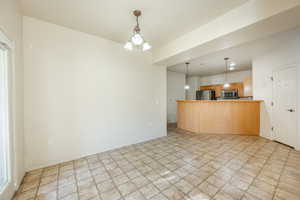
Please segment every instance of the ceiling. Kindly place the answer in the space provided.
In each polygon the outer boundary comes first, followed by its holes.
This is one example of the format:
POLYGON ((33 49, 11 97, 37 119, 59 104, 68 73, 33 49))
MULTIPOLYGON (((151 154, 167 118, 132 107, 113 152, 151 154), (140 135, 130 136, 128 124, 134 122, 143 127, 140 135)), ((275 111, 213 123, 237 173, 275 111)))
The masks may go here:
MULTIPOLYGON (((225 72, 225 63, 224 58, 228 57, 237 64, 235 67, 235 71, 248 70, 252 68, 252 59, 265 53, 281 47, 281 45, 286 43, 292 40, 300 35, 300 28, 296 28, 285 32, 278 33, 250 43, 246 43, 240 46, 223 50, 215 53, 200 57, 194 60, 190 60, 189 71, 189 75, 205 76, 219 74, 225 72)), ((184 63, 181 63, 168 67, 168 70, 176 72, 185 73, 186 68, 184 63)))
POLYGON ((140 21, 142 32, 146 40, 150 42, 154 48, 162 45, 184 34, 193 30, 206 23, 247 2, 249 0, 228 0, 224 1, 216 0, 163 0, 154 2, 150 0, 58 0, 21 0, 23 13, 24 15, 36 18, 73 29, 95 35, 118 42, 123 43, 128 39, 135 24, 135 19, 131 13, 135 9, 140 9, 143 13, 140 21))
MULTIPOLYGON (((215 54, 210 55, 206 56, 190 61, 189 70, 189 75, 206 76, 213 75, 223 73, 225 72, 225 63, 224 59, 225 57, 229 57, 231 61, 232 61, 237 64, 235 67, 235 71, 249 70, 252 66, 251 60, 251 55, 246 53, 249 49, 248 47, 242 47, 238 48, 234 48, 215 53, 215 54)), ((186 69, 185 65, 186 64, 182 63, 167 68, 169 69, 167 70, 176 72, 185 73, 186 69)))

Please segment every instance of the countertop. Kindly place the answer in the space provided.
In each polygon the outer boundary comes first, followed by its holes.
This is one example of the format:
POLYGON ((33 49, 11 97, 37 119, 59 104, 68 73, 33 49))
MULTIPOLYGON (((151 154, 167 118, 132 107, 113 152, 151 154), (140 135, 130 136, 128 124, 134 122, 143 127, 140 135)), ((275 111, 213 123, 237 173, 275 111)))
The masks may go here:
POLYGON ((194 103, 222 103, 226 102, 233 103, 259 103, 264 101, 261 100, 177 100, 177 102, 194 103))

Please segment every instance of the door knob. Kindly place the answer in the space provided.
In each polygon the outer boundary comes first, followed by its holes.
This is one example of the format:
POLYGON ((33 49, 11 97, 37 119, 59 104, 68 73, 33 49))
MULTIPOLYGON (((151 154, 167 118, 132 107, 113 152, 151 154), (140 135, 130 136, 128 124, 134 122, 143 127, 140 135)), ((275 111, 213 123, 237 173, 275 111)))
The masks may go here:
POLYGON ((295 112, 295 110, 293 109, 287 109, 287 111, 291 112, 295 112))

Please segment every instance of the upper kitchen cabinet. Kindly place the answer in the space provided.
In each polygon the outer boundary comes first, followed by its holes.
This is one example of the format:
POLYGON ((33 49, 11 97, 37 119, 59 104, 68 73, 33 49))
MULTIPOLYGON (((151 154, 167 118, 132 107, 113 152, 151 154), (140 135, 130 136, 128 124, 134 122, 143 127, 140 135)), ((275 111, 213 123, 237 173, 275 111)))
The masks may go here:
POLYGON ((252 84, 252 78, 250 77, 248 77, 243 80, 244 94, 245 97, 251 97, 253 96, 253 92, 252 89, 253 91, 252 87, 253 89, 252 84))
POLYGON ((236 83, 230 83, 230 86, 227 88, 222 87, 225 85, 221 84, 205 86, 200 86, 200 90, 214 90, 216 94, 216 98, 221 97, 221 94, 222 90, 237 90, 239 95, 239 97, 243 97, 245 96, 244 91, 244 86, 243 82, 240 82, 236 83))
POLYGON ((238 91, 238 95, 239 97, 243 97, 245 96, 244 93, 244 89, 243 84, 242 82, 239 82, 235 83, 230 83, 229 87, 228 88, 224 88, 224 85, 221 85, 221 90, 234 90, 238 91))

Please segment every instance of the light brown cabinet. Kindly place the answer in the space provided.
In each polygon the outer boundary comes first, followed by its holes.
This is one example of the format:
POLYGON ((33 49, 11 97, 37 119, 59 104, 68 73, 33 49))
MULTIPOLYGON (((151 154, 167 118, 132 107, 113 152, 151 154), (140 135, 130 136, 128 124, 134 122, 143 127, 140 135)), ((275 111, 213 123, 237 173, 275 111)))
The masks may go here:
POLYGON ((245 78, 243 82, 243 86, 244 94, 245 97, 249 97, 253 96, 253 91, 252 87, 253 89, 252 82, 252 78, 250 77, 246 78, 245 78))
POLYGON ((214 134, 227 134, 250 135, 259 135, 260 125, 260 107, 261 101, 241 100, 220 100, 216 101, 206 100, 195 101, 190 100, 182 101, 177 101, 177 128, 197 133, 214 134))
POLYGON ((200 90, 215 90, 216 94, 216 97, 220 97, 221 95, 221 91, 224 90, 237 90, 238 92, 239 97, 251 97, 252 95, 252 79, 250 76, 249 78, 245 78, 243 82, 230 83, 230 87, 229 88, 225 88, 224 89, 223 84, 210 85, 204 86, 200 86, 200 90))
POLYGON ((224 88, 222 84, 222 89, 220 90, 236 90, 238 91, 238 95, 239 97, 243 97, 244 95, 244 91, 243 84, 242 82, 239 82, 235 83, 230 83, 230 84, 229 88, 224 88))
POLYGON ((222 84, 214 85, 204 86, 200 86, 200 90, 215 90, 216 94, 216 97, 220 97, 221 95, 221 91, 224 90, 237 90, 240 97, 243 97, 244 95, 244 90, 243 83, 241 82, 239 83, 230 83, 230 87, 228 88, 224 88, 222 84))

